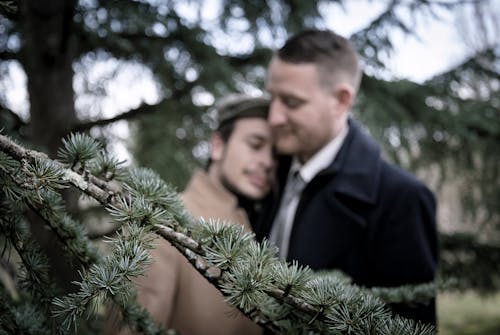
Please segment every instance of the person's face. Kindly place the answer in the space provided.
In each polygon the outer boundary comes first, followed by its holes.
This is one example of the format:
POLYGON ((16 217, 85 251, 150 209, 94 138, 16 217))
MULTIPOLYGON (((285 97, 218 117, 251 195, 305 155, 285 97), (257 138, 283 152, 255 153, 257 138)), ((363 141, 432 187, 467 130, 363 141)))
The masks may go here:
POLYGON ((303 164, 340 132, 347 124, 347 114, 351 101, 352 91, 344 85, 333 85, 327 86, 321 83, 317 67, 311 63, 295 64, 282 61, 277 57, 273 57, 268 70, 267 89, 272 97, 268 120, 272 130, 277 152, 283 154, 296 155, 303 164))
POLYGON ((216 164, 219 179, 222 184, 234 191, 248 198, 256 200, 263 198, 270 191, 274 176, 274 163, 271 130, 266 120, 258 117, 241 118, 235 121, 234 128, 227 142, 225 144, 217 133, 212 139, 211 157, 214 165, 216 164))

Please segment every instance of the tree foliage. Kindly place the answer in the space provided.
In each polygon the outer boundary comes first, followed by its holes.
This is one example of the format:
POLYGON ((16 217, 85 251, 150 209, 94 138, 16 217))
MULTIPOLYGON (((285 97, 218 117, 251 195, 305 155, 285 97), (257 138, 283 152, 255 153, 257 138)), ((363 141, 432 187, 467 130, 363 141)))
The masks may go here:
MULTIPOLYGON (((30 334, 49 333, 77 333, 80 323, 93 318, 109 299, 122 310, 122 314, 135 330, 147 334, 158 334, 162 332, 133 300, 134 288, 130 278, 142 275, 149 260, 149 251, 153 246, 153 233, 157 233, 173 244, 192 264, 202 274, 224 294, 228 303, 236 307, 259 324, 275 332, 291 334, 313 333, 350 334, 368 333, 373 334, 432 334, 435 328, 393 316, 383 302, 414 301, 419 295, 409 287, 390 293, 388 289, 368 289, 351 285, 345 279, 334 274, 315 274, 308 268, 280 261, 277 256, 277 250, 265 241, 259 245, 251 233, 247 233, 238 225, 202 220, 196 222, 185 210, 176 192, 149 169, 135 169, 124 171, 121 192, 113 192, 101 175, 94 175, 85 167, 100 162, 98 144, 92 137, 76 134, 66 139, 60 152, 61 162, 55 161, 38 152, 27 150, 0 134, 0 170, 2 214, 0 220, 5 252, 14 252, 19 258, 20 286, 3 289, 1 330, 30 334), (30 240, 29 233, 20 233, 24 230, 19 211, 24 206, 32 208, 56 234, 68 252, 74 255, 81 263, 80 281, 75 283, 79 288, 76 292, 63 295, 55 290, 46 290, 50 285, 43 255, 30 240), (60 195, 55 191, 62 187, 73 187, 96 200, 108 210, 110 217, 121 227, 116 237, 108 240, 110 250, 104 257, 98 254, 94 245, 87 237, 81 226, 66 213, 60 195), (24 314, 24 321, 18 318, 19 314, 24 314)), ((425 304, 432 298, 434 288, 424 287, 420 292, 420 300, 423 292, 425 304)))

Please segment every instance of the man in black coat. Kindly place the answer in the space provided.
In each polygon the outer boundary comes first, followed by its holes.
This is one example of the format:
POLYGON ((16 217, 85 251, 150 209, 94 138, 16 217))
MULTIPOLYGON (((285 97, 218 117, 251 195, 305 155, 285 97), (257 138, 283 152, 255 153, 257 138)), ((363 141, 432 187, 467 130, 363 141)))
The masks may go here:
MULTIPOLYGON (((281 258, 310 266, 313 270, 338 269, 350 276, 355 284, 370 287, 377 286, 390 287, 431 282, 435 277, 438 255, 434 196, 422 183, 408 173, 382 159, 379 147, 348 115, 358 89, 361 76, 356 52, 347 40, 330 31, 308 30, 291 37, 274 56, 269 66, 267 88, 272 98, 268 119, 272 128, 278 153, 284 156, 278 170, 278 195, 264 211, 264 217, 253 226, 259 240, 267 236, 279 249, 281 258)), ((436 323, 435 300, 431 304, 411 306, 402 304, 391 306, 401 316, 430 323, 436 323)))

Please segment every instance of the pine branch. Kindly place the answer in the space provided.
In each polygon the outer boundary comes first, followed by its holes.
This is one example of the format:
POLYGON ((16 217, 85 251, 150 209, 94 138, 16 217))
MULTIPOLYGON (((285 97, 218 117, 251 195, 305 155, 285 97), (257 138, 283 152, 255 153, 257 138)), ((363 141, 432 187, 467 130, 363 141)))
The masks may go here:
POLYGON ((4 0, 0 2, 0 13, 13 13, 17 11, 18 11, 18 6, 15 1, 4 0))
MULTIPOLYGON (((80 171, 84 176, 60 166, 62 170, 61 178, 102 203, 116 221, 126 223, 127 230, 113 243, 119 252, 113 252, 114 258, 107 257, 104 264, 93 266, 83 278, 80 292, 55 301, 67 327, 73 319, 85 313, 90 302, 101 299, 108 294, 115 296, 120 292, 128 291, 128 284, 122 280, 142 274, 142 266, 147 260, 148 240, 144 234, 155 231, 168 240, 186 256, 196 269, 222 292, 230 303, 268 329, 286 331, 295 327, 283 321, 288 320, 302 323, 313 332, 361 330, 369 328, 379 330, 381 334, 391 334, 396 331, 430 334, 434 331, 432 327, 421 327, 407 320, 388 318, 389 312, 379 300, 367 294, 358 288, 331 277, 321 277, 301 282, 301 271, 291 271, 281 277, 291 279, 283 280, 273 276, 280 264, 276 257, 276 250, 266 243, 258 244, 253 238, 253 234, 244 233, 242 227, 221 224, 216 221, 194 223, 192 218, 187 214, 175 192, 169 188, 151 171, 133 170, 124 185, 127 195, 103 196, 106 192, 85 177, 85 171, 80 171), (281 317, 277 319, 271 311, 267 310, 264 303, 270 298, 277 302, 276 308, 281 309, 281 317)), ((79 156, 77 148, 85 153, 93 145, 85 139, 75 136, 66 143, 66 161, 73 166, 86 166, 85 162, 75 163, 71 157, 79 156)), ((16 160, 31 159, 37 154, 27 151, 0 135, 0 149, 15 155, 16 160)), ((281 264, 281 269, 289 269, 289 265, 281 264)))
POLYGON ((9 60, 14 60, 18 59, 19 55, 17 53, 6 51, 1 51, 0 54, 0 60, 6 61, 9 60))
POLYGON ((163 105, 165 101, 160 101, 162 102, 152 105, 144 103, 138 107, 110 118, 105 119, 101 119, 94 121, 90 121, 81 123, 75 126, 72 131, 75 132, 79 132, 88 130, 95 126, 100 126, 98 127, 106 126, 112 123, 122 120, 128 120, 156 112, 160 109, 159 107, 163 105))
MULTIPOLYGON (((24 121, 23 121, 19 115, 0 102, 0 112, 5 113, 7 113, 9 117, 13 119, 14 123, 13 130, 17 132, 20 128, 28 125, 29 124, 24 121)), ((4 59, 9 56, 9 53, 5 52, 0 52, 0 59, 4 59)))
MULTIPOLYGON (((10 164, 14 171, 4 171, 10 172, 9 177, 17 184, 28 188, 22 195, 25 201, 56 233, 59 238, 66 246, 81 262, 85 267, 90 269, 91 282, 97 278, 106 277, 106 274, 99 276, 95 274, 97 264, 103 265, 90 247, 90 243, 77 228, 78 226, 67 217, 59 214, 63 209, 60 197, 55 197, 54 191, 49 196, 47 191, 33 186, 39 183, 34 173, 27 173, 28 178, 33 178, 28 181, 19 181, 19 173, 14 172, 18 166, 10 164)), ((27 284, 35 283, 35 292, 41 292, 35 296, 43 296, 50 284, 47 278, 45 281, 39 280, 46 277, 45 271, 37 276, 38 270, 32 266, 33 260, 42 255, 39 251, 32 251, 28 254, 24 250, 30 243, 13 243, 18 253, 24 261, 27 270, 24 272, 28 275, 27 284), (33 255, 25 258, 24 254, 33 255)), ((145 334, 158 334, 163 333, 154 323, 148 314, 144 312, 142 308, 135 303, 130 302, 125 306, 121 305, 124 309, 124 316, 135 328, 143 330, 145 334)), ((84 290, 83 294, 71 295, 65 299, 55 299, 55 304, 66 312, 71 313, 75 316, 85 311, 67 302, 73 299, 81 299, 82 305, 89 305, 92 301, 101 299, 99 289, 89 293, 84 290)), ((40 165, 42 155, 27 150, 14 143, 4 143, 3 148, 16 155, 15 157, 23 162, 27 159, 33 161, 35 165, 40 165)), ((80 175, 77 174, 70 179, 82 188, 89 189, 80 175)), ((60 179, 72 171, 68 170, 63 173, 56 174, 60 179)), ((6 169, 5 162, 0 160, 0 171, 6 169)), ((48 160, 44 162, 57 167, 56 162, 48 160)), ((107 183, 99 180, 99 185, 108 187, 107 183)), ((66 329, 71 329, 66 319, 64 324, 66 329)), ((50 303, 53 296, 43 299, 50 303)), ((121 292, 133 292, 132 287, 121 292)), ((114 298, 119 306, 121 301, 114 298)), ((100 191, 93 195, 100 196, 100 191)), ((97 190, 91 186, 89 190, 97 190)), ((83 285, 88 289, 91 285, 83 285)), ((94 176, 91 180, 98 180, 94 176)), ((6 215, 2 215, 2 222, 6 215)), ((116 268, 115 264, 110 268, 116 268)), ((55 315, 60 315, 58 311, 55 315)), ((72 317, 73 322, 76 317, 72 317)))
MULTIPOLYGON (((90 129, 95 126, 102 127, 121 120, 130 120, 150 114, 154 113, 167 107, 167 99, 164 99, 159 102, 155 104, 149 104, 143 103, 138 107, 122 113, 113 117, 105 119, 98 119, 100 120, 82 122, 78 124, 73 128, 72 132, 81 132, 86 131, 90 129)), ((168 100, 174 101, 180 99, 184 96, 188 94, 196 84, 196 82, 187 82, 181 89, 177 88, 173 89, 173 93, 168 100)))
POLYGON ((20 14, 19 5, 17 1, 3 0, 1 1, 0 2, 0 14, 11 20, 15 20, 20 18, 20 14))
POLYGON ((411 306, 422 304, 426 304, 435 297, 436 291, 449 288, 452 282, 433 282, 417 285, 404 285, 396 288, 376 287, 366 289, 367 293, 379 298, 386 303, 404 303, 411 306))
MULTIPOLYGON (((53 324, 47 312, 55 292, 55 288, 48 278, 48 264, 29 234, 27 229, 16 214, 16 204, 10 203, 4 198, 0 208, 0 231, 4 239, 4 248, 13 248, 20 259, 19 269, 15 278, 2 278, 0 288, 0 329, 7 329, 8 333, 39 334, 46 334, 53 324), (11 286, 15 283, 21 284, 22 290, 11 286)), ((4 274, 8 274, 7 270, 4 274)))
POLYGON ((500 246, 496 243, 481 241, 476 237, 467 233, 456 233, 452 235, 446 234, 441 234, 440 238, 443 250, 441 264, 441 271, 444 276, 455 279, 457 287, 461 289, 468 289, 473 288, 478 290, 482 293, 490 293, 498 290, 500 281, 499 274, 500 246), (477 274, 485 271, 485 269, 493 269, 488 276, 478 276, 477 274))
POLYGON ((0 334, 15 334, 38 335, 50 335, 52 327, 43 310, 38 308, 38 301, 25 301, 21 302, 13 300, 11 298, 3 289, 0 285, 0 334))
POLYGON ((22 193, 22 198, 29 208, 33 210, 51 229, 59 239, 84 266, 94 263, 98 260, 98 255, 95 249, 91 247, 91 244, 81 226, 68 216, 63 214, 63 201, 61 196, 49 188, 46 180, 50 174, 55 173, 48 180, 52 180, 57 186, 61 187, 53 178, 58 178, 62 176, 55 171, 49 171, 53 167, 49 165, 46 166, 36 157, 34 167, 36 168, 31 171, 24 167, 16 172, 15 170, 9 172, 5 177, 10 179, 18 186, 29 185, 30 189, 25 186, 26 192, 22 193), (26 173, 28 178, 21 179, 21 171, 26 173), (44 175, 39 175, 43 172, 44 175))
MULTIPOLYGON (((4 289, 7 295, 9 296, 11 300, 16 301, 20 299, 18 291, 15 285, 15 279, 12 274, 9 264, 0 258, 0 284, 4 289)), ((1 228, 0 226, 0 231, 4 233, 1 228)))
MULTIPOLYGON (((89 177, 89 181, 77 173, 64 167, 61 163, 51 160, 51 164, 65 172, 64 173, 61 179, 68 182, 81 191, 95 199, 103 205, 107 205, 109 203, 113 204, 115 202, 114 193, 110 191, 111 187, 107 186, 107 191, 100 188, 108 184, 101 181, 97 182, 93 177, 89 177), (95 185, 99 183, 101 187, 95 185)), ((10 156, 21 162, 25 160, 31 163, 34 163, 36 159, 48 161, 50 158, 46 154, 31 150, 26 149, 14 142, 10 140, 4 135, 0 135, 0 149, 10 156)))

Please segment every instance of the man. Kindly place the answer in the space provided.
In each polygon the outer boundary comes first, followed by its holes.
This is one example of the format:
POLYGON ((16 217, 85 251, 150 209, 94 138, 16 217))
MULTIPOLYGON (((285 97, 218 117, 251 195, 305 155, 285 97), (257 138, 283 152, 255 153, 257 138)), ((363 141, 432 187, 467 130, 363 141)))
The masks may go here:
MULTIPOLYGON (((196 171, 181 196, 187 210, 196 218, 214 218, 241 225, 250 231, 250 226, 247 213, 239 204, 249 204, 261 199, 268 193, 273 182, 274 172, 274 163, 271 139, 271 132, 266 120, 270 100, 265 98, 242 95, 232 95, 225 98, 218 106, 219 126, 210 139, 210 160, 206 171, 196 171)), ((177 330, 181 334, 262 334, 261 328, 245 317, 242 313, 226 304, 221 293, 196 271, 180 253, 165 240, 157 239, 157 247, 153 252, 153 262, 145 275, 137 280, 139 304, 145 307, 159 324, 177 330)))
MULTIPOLYGON (((434 198, 431 192, 411 175, 382 159, 378 145, 348 116, 359 86, 361 75, 356 52, 347 40, 330 31, 308 30, 290 38, 271 60, 268 71, 267 88, 272 97, 268 120, 273 132, 277 152, 288 157, 279 163, 278 174, 280 199, 276 199, 266 211, 263 220, 254 226, 258 240, 267 237, 280 249, 280 257, 310 266, 313 270, 338 269, 350 276, 355 284, 369 287, 380 286, 391 287, 429 282, 434 280, 438 256, 434 198)), ((400 304, 391 307, 402 316, 431 323, 435 322, 435 302, 428 305, 408 306, 400 304)))

